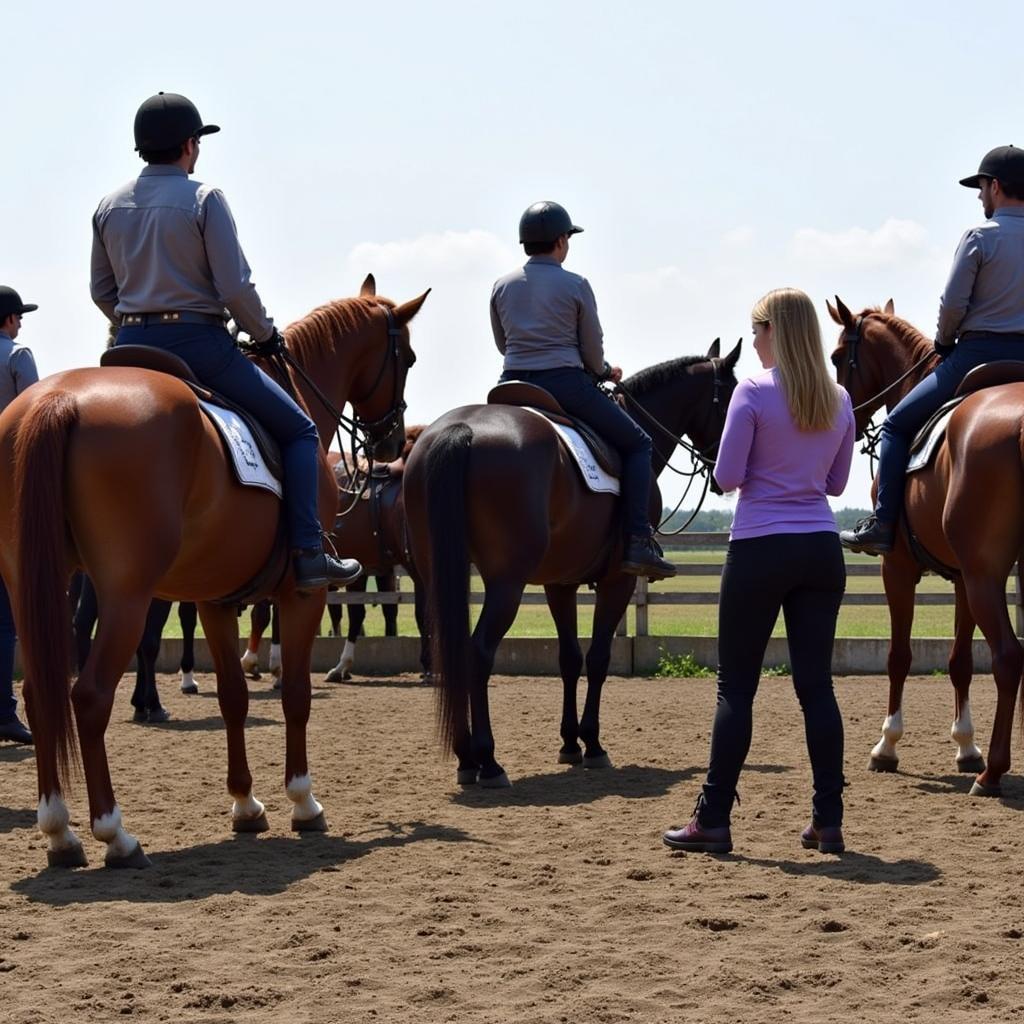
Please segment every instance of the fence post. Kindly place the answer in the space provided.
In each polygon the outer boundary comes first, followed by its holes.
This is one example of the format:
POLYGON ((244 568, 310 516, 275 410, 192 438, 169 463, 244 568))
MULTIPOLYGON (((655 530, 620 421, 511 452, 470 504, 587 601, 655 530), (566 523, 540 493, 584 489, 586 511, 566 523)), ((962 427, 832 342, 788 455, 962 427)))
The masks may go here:
POLYGON ((636 607, 636 627, 635 636, 640 637, 645 637, 649 635, 649 620, 648 615, 649 611, 648 594, 649 581, 647 577, 641 576, 638 580, 635 591, 636 607))

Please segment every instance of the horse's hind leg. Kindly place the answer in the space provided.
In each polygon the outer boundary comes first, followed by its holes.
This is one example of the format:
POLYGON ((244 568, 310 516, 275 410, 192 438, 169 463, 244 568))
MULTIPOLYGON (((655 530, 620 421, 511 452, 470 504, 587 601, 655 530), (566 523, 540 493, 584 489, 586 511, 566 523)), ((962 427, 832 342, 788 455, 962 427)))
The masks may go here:
POLYGON ((241 667, 244 674, 249 678, 255 680, 260 679, 259 662, 259 645, 263 635, 271 620, 271 604, 269 600, 262 600, 253 605, 250 614, 250 634, 247 644, 247 649, 241 657, 241 667))
MULTIPOLYGON (((350 603, 345 606, 348 612, 349 628, 339 663, 326 674, 326 680, 330 682, 342 682, 350 679, 356 650, 356 644, 366 617, 366 605, 350 603)), ((347 592, 365 594, 367 585, 367 576, 363 575, 346 587, 347 592)))
POLYGON ((325 600, 325 591, 303 597, 293 591, 282 597, 275 604, 281 625, 282 675, 282 704, 285 716, 286 736, 285 781, 287 794, 293 805, 291 826, 294 831, 327 831, 327 825, 321 804, 313 797, 307 750, 307 729, 311 704, 310 660, 313 642, 318 625, 322 619, 325 600))
POLYGON ((131 703, 136 708, 136 721, 163 721, 170 717, 161 705, 156 680, 156 663, 159 653, 163 631, 171 609, 171 602, 155 598, 151 603, 137 652, 137 663, 136 684, 131 703))
POLYGON ((101 613, 96 636, 85 664, 72 690, 72 697, 88 792, 92 831, 95 838, 107 844, 105 862, 108 867, 146 867, 149 863, 137 839, 124 830, 120 811, 114 796, 104 739, 118 682, 140 640, 150 603, 149 593, 128 598, 105 590, 97 583, 101 613))
MULTIPOLYGON (((398 637, 398 615, 399 609, 397 604, 383 603, 381 609, 385 624, 384 635, 388 637, 398 637)), ((375 578, 378 594, 396 591, 397 579, 394 570, 387 573, 376 575, 375 578)))
POLYGON ((195 603, 183 601, 179 603, 178 614, 182 632, 183 647, 180 668, 180 689, 183 694, 192 695, 198 694, 199 690, 194 677, 195 660, 194 655, 194 642, 197 619, 197 609, 195 603))
POLYGON ((555 624, 559 643, 559 669, 563 685, 563 697, 560 733, 563 742, 558 757, 558 763, 576 765, 583 762, 583 753, 579 743, 579 724, 576 698, 578 684, 584 661, 578 638, 577 585, 547 585, 545 591, 548 606, 555 624))
POLYGON ((877 772, 896 772, 899 760, 896 747, 904 732, 902 705, 905 683, 912 664, 911 637, 913 623, 915 590, 921 573, 916 561, 907 549, 904 540, 899 536, 894 551, 882 557, 882 577, 890 618, 890 642, 887 661, 889 688, 887 712, 882 729, 882 737, 871 752, 868 769, 877 772))
POLYGON ((956 765, 959 772, 977 774, 985 770, 984 758, 974 739, 974 730, 969 699, 969 693, 973 671, 972 641, 976 623, 970 609, 962 578, 956 581, 955 637, 948 664, 949 672, 954 691, 954 719, 951 729, 952 738, 957 745, 956 765))
POLYGON ((249 703, 248 690, 238 656, 238 621, 234 607, 202 602, 198 609, 215 668, 218 702, 225 725, 228 758, 227 789, 232 798, 232 830, 238 832, 264 832, 268 827, 263 804, 253 796, 251 772, 248 765, 244 729, 249 703))

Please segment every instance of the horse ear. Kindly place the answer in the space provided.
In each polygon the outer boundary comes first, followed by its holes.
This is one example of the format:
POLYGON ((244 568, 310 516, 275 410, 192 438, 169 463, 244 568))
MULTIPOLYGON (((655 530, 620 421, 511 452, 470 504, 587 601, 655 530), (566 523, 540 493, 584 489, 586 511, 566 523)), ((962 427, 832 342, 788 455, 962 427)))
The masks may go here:
POLYGON ((826 301, 826 305, 830 316, 833 321, 841 326, 844 324, 837 310, 828 299, 826 301))
POLYGON ((707 353, 707 358, 718 358, 720 355, 720 338, 716 338, 711 344, 707 353))
POLYGON ((432 289, 428 288, 422 295, 399 306, 394 309, 394 315, 397 322, 401 325, 407 324, 419 311, 432 289))
POLYGON ((893 299, 891 297, 887 302, 884 308, 884 312, 889 315, 894 315, 895 310, 894 303, 893 299))
POLYGON ((846 327, 852 329, 855 324, 855 319, 850 311, 837 295, 836 298, 836 308, 840 318, 837 322, 846 327))
POLYGON ((376 296, 376 286, 375 279, 372 273, 369 273, 362 284, 359 295, 362 297, 371 297, 376 296))
POLYGON ((722 361, 722 365, 726 368, 731 370, 734 369, 740 355, 743 340, 741 336, 734 348, 722 361))

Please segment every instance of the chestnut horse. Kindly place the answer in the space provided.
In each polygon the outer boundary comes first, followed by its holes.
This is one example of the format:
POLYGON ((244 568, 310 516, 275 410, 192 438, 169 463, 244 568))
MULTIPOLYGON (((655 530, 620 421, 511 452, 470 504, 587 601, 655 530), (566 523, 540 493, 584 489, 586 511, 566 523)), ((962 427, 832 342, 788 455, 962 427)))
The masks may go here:
MULTIPOLYGON (((496 649, 516 617, 526 584, 543 584, 558 635, 563 697, 559 762, 597 768, 611 764, 599 738, 600 696, 609 666, 614 631, 627 608, 637 578, 620 571, 623 532, 620 503, 614 495, 591 493, 549 422, 527 409, 500 405, 476 405, 451 410, 428 427, 412 450, 405 473, 404 492, 413 560, 427 588, 429 623, 434 642, 433 670, 440 673, 439 725, 458 759, 457 782, 494 787, 509 785, 508 777, 496 759, 486 691, 496 649), (597 584, 592 637, 586 660, 588 687, 582 719, 577 718, 576 690, 584 659, 578 642, 576 592, 582 583, 597 584), (476 565, 485 588, 484 608, 470 637, 468 595, 470 561, 476 565)), ((661 473, 684 432, 705 456, 716 452, 728 402, 736 383, 734 371, 741 345, 720 360, 716 341, 709 356, 684 357, 651 367, 625 381, 620 388, 664 430, 656 430, 642 414, 637 421, 652 433, 654 476, 661 473)), ((652 522, 661 514, 660 493, 652 487, 652 522)))
MULTIPOLYGON (((958 747, 957 766, 959 771, 978 774, 972 795, 1000 796, 1000 778, 1009 770, 1013 711, 1024 665, 1024 654, 1009 618, 1005 596, 1006 580, 1024 545, 1024 452, 1021 442, 1024 383, 986 388, 970 395, 955 410, 930 466, 907 476, 904 526, 898 529, 893 551, 882 556, 882 577, 892 624, 888 664, 890 692, 882 739, 872 751, 870 767, 878 771, 895 771, 897 763, 896 744, 903 735, 902 694, 912 661, 910 640, 914 611, 914 593, 924 568, 910 548, 910 532, 933 560, 951 569, 956 593, 955 637, 949 659, 949 672, 954 690, 954 719, 951 734, 958 747), (973 664, 972 637, 977 623, 990 646, 998 696, 987 767, 975 742, 969 700, 973 664)), ((835 307, 828 303, 829 315, 844 328, 832 357, 839 382, 851 393, 859 437, 878 408, 892 409, 938 362, 931 341, 907 322, 895 316, 891 299, 884 310, 866 309, 856 317, 838 298, 835 307)))
MULTIPOLYGON (((263 570, 274 551, 281 506, 274 494, 236 484, 220 438, 184 381, 161 373, 126 366, 60 372, 21 394, 0 416, 0 493, 10 497, 0 503, 0 569, 12 595, 25 666, 25 701, 36 744, 40 830, 49 838, 49 863, 73 867, 86 862, 81 842, 69 828, 63 790, 75 753, 72 710, 84 767, 93 837, 107 845, 106 865, 140 867, 149 863, 138 841, 126 832, 113 790, 104 739, 117 683, 139 641, 152 597, 196 601, 216 668, 218 697, 226 728, 233 828, 239 831, 266 829, 264 807, 253 795, 243 731, 249 699, 238 658, 237 607, 216 602, 245 586, 263 570), (69 641, 65 588, 74 568, 86 570, 96 587, 101 615, 89 658, 69 694, 69 641)), ((324 304, 284 332, 290 354, 336 409, 351 401, 382 458, 394 457, 404 439, 403 396, 406 375, 414 360, 406 326, 420 308, 426 295, 399 306, 377 297, 371 275, 358 298, 324 304)), ((285 783, 295 830, 325 830, 322 808, 313 796, 305 743, 310 701, 310 652, 326 594, 298 595, 288 570, 274 592, 281 609, 286 733, 285 783)), ((331 437, 336 421, 303 378, 293 381, 315 420, 322 442, 331 437)), ((319 514, 325 527, 332 525, 338 496, 325 458, 321 457, 319 514)))

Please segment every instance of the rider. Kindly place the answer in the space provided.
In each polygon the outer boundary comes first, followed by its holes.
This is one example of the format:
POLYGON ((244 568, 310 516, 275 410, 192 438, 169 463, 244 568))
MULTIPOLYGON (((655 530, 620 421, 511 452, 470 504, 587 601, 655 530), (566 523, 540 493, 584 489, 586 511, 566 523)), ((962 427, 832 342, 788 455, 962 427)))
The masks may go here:
POLYGON ((877 496, 874 513, 839 535, 843 544, 850 549, 876 555, 890 551, 903 502, 905 473, 911 440, 932 413, 953 396, 967 372, 980 364, 996 360, 1024 360, 1024 150, 1011 146, 996 147, 985 155, 976 174, 961 180, 960 185, 978 189, 987 222, 966 232, 960 241, 941 301, 934 347, 943 361, 888 414, 882 427, 877 496))
POLYGON ((283 350, 283 340, 255 290, 229 208, 221 190, 189 179, 198 158, 201 137, 220 131, 218 126, 204 124, 195 106, 185 96, 161 92, 142 103, 134 119, 135 148, 147 165, 138 177, 102 199, 93 218, 91 297, 118 330, 116 343, 153 346, 182 357, 201 382, 256 415, 281 446, 284 466, 284 492, 296 587, 305 592, 330 584, 344 585, 362 575, 358 561, 336 558, 324 552, 317 509, 319 440, 314 423, 291 396, 238 350, 225 327, 225 309, 254 340, 259 354, 270 355, 283 350))
POLYGON ((522 214, 518 235, 529 258, 524 266, 497 280, 492 291, 490 310, 495 343, 505 359, 501 381, 523 380, 548 390, 566 411, 587 423, 619 451, 623 459, 622 486, 625 508, 626 539, 622 570, 635 575, 662 578, 675 575, 675 568, 663 558, 653 536, 648 515, 652 473, 652 441, 646 433, 595 385, 597 380, 621 381, 622 370, 605 363, 602 332, 592 288, 586 279, 561 268, 569 251, 569 237, 584 230, 574 225, 566 210, 555 202, 537 202, 522 214))

